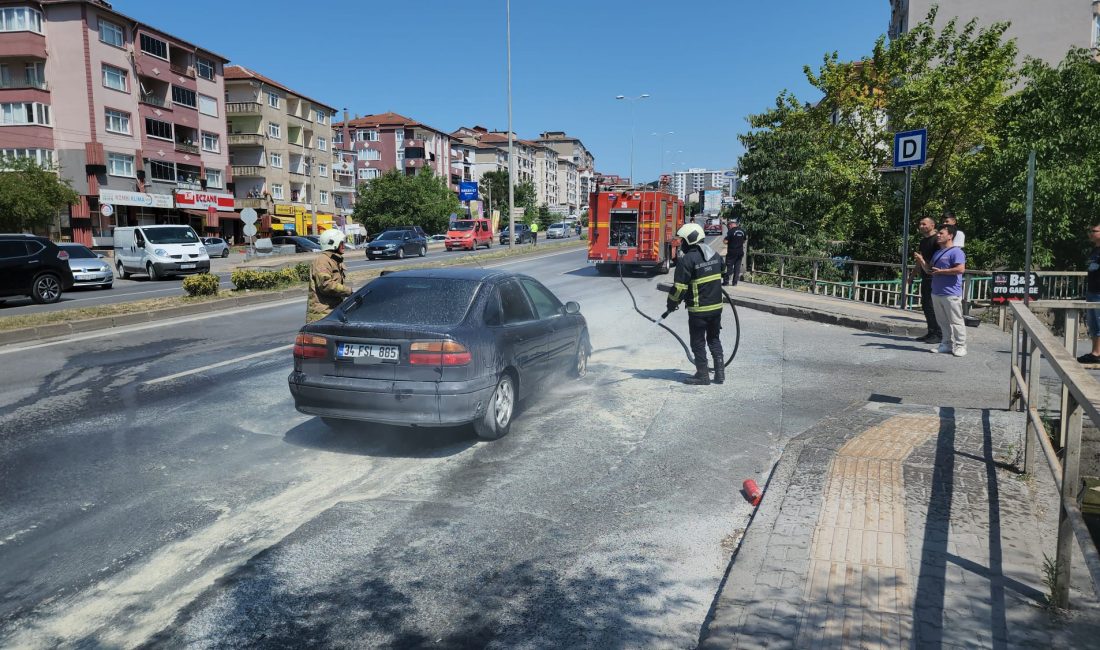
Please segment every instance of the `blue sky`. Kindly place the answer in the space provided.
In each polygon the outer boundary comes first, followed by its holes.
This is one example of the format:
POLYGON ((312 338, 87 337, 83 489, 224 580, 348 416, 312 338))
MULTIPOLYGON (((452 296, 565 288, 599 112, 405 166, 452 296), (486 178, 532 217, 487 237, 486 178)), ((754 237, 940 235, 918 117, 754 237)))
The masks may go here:
MULTIPOLYGON (((845 59, 866 55, 889 24, 889 0, 680 0, 512 0, 513 127, 521 137, 535 137, 544 130, 563 130, 582 139, 595 156, 599 172, 627 174, 630 163, 631 120, 629 103, 613 99, 617 95, 652 95, 634 105, 635 133, 634 168, 638 180, 653 180, 659 171, 662 146, 652 132, 675 132, 663 139, 665 171, 695 167, 720 168, 734 165, 743 148, 736 137, 746 130, 745 116, 769 106, 784 87, 807 100, 817 99, 802 73, 803 64, 818 65, 825 53, 835 50, 845 59)), ((212 50, 318 100, 359 115, 392 110, 448 132, 460 126, 479 124, 501 130, 506 129, 505 0, 323 0, 312 4, 325 8, 322 21, 310 24, 299 0, 114 0, 116 10, 212 50)))

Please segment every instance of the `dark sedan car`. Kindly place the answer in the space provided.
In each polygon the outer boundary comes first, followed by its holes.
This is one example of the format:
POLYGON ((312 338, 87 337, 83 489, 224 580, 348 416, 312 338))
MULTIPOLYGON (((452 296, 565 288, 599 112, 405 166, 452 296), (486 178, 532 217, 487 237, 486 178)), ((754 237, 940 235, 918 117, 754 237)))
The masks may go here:
POLYGON ((371 260, 381 257, 393 257, 401 259, 409 255, 425 256, 427 251, 427 241, 425 237, 412 230, 399 230, 395 229, 385 231, 369 243, 366 248, 366 257, 371 260))
MULTIPOLYGON (((533 235, 528 224, 515 223, 516 237, 517 244, 529 243, 533 241, 533 235)), ((506 226, 500 230, 499 239, 499 243, 502 245, 508 244, 510 240, 509 226, 506 226)))
POLYGON ((532 395, 557 373, 567 372, 578 378, 585 375, 591 351, 586 323, 576 302, 561 303, 553 293, 531 277, 497 270, 453 269, 403 271, 385 274, 358 290, 328 317, 301 328, 294 346, 294 370, 288 378, 297 411, 318 416, 334 428, 354 420, 413 426, 446 426, 472 423, 479 438, 498 439, 508 433, 517 402, 532 395))
POLYGON ((317 252, 321 250, 320 246, 304 236, 278 236, 270 238, 273 246, 295 245, 295 253, 304 253, 317 252))

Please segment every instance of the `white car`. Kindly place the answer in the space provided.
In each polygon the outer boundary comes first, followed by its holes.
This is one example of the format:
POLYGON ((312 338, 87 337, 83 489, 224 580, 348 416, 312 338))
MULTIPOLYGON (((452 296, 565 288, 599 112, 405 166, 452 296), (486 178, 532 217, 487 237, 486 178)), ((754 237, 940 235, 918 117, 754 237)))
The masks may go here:
POLYGON ((570 228, 568 224, 564 223, 555 223, 548 228, 547 233, 547 238, 567 238, 570 232, 570 228))

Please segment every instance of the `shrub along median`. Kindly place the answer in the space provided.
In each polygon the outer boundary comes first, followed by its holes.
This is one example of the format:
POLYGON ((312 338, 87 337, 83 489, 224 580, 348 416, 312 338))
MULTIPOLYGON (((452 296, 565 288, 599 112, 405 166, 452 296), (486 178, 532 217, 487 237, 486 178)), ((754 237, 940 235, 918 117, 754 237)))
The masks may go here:
MULTIPOLYGON (((148 316, 143 320, 157 320, 159 311, 165 318, 180 315, 180 308, 193 307, 200 312, 236 306, 241 297, 269 294, 272 300, 291 296, 296 290, 304 296, 309 270, 309 263, 299 262, 281 265, 277 268, 237 268, 230 274, 234 290, 218 290, 219 280, 212 273, 185 277, 183 288, 193 295, 147 299, 129 302, 0 318, 0 332, 12 332, 16 330, 33 330, 18 341, 34 338, 33 329, 53 325, 72 324, 73 329, 99 329, 84 321, 101 321, 104 328, 124 324, 111 322, 112 317, 123 317, 140 314, 148 316), (80 327, 82 323, 90 327, 80 327)), ((503 249, 478 255, 473 258, 466 256, 435 260, 398 267, 403 269, 440 268, 465 265, 474 266, 489 261, 512 257, 530 256, 571 248, 582 248, 585 242, 571 241, 513 250, 503 249)), ((349 272, 348 282, 356 288, 379 275, 383 269, 373 268, 349 272)), ((66 333, 60 330, 49 335, 66 333)), ((4 337, 14 341, 16 337, 4 337)))

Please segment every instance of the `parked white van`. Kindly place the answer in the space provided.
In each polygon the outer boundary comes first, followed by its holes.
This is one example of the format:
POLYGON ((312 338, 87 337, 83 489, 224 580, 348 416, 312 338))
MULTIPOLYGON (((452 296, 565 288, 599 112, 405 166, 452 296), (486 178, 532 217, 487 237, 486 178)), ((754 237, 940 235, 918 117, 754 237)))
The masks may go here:
POLYGON ((134 273, 145 274, 152 280, 177 275, 209 272, 211 260, 197 233, 189 225, 150 225, 135 227, 116 227, 113 234, 116 270, 119 277, 125 279, 134 273))

